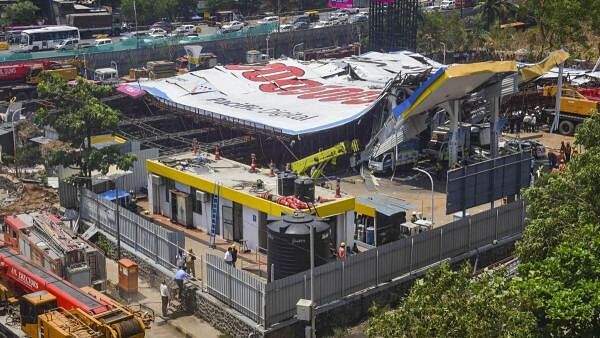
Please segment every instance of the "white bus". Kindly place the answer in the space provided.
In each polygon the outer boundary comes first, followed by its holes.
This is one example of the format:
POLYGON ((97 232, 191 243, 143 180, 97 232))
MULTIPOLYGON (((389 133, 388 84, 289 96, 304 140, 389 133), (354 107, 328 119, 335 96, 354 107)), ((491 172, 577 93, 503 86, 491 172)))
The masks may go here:
POLYGON ((78 28, 67 26, 49 26, 44 28, 25 30, 21 32, 21 38, 20 49, 26 51, 34 51, 54 49, 64 40, 71 39, 79 41, 80 37, 78 28))

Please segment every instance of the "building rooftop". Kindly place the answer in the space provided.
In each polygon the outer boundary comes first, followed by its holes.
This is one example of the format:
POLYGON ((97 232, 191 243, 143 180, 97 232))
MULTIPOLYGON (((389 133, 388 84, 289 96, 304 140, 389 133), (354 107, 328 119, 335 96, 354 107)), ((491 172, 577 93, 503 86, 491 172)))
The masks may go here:
POLYGON ((357 203, 359 203, 375 209, 378 212, 386 216, 390 216, 416 208, 415 206, 403 200, 385 195, 377 194, 372 195, 364 196, 360 196, 356 198, 357 203))
MULTIPOLYGON (((222 197, 250 206, 272 215, 279 215, 293 212, 292 208, 267 200, 259 196, 268 193, 277 195, 277 178, 269 175, 270 170, 265 168, 257 168, 257 173, 251 173, 249 165, 223 158, 216 160, 214 154, 202 153, 195 155, 189 152, 172 156, 159 158, 154 160, 148 160, 147 167, 150 172, 213 194, 218 185, 222 197), (262 187, 258 183, 262 182, 262 187)), ((329 189, 319 186, 315 186, 315 207, 319 216, 326 217, 354 209, 354 197, 342 192, 342 198, 335 198, 335 190, 329 189)), ((335 188, 335 183, 331 183, 335 188)))

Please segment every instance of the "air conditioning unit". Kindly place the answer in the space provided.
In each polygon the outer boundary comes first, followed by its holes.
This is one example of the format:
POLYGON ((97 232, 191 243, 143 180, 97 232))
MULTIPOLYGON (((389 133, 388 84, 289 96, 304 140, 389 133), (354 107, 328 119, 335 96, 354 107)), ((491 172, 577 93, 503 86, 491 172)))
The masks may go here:
POLYGON ((152 184, 157 185, 161 185, 162 183, 162 177, 157 175, 151 174, 151 178, 152 184))
POLYGON ((196 200, 199 201, 204 202, 208 202, 209 200, 209 194, 203 191, 196 191, 196 200))

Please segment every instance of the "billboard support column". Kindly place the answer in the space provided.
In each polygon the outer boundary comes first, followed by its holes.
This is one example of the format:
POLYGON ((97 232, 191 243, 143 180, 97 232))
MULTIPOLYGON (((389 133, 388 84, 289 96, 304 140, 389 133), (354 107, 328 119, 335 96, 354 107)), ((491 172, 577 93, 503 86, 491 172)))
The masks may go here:
POLYGON ((460 106, 460 100, 454 100, 449 102, 450 128, 450 135, 448 150, 449 154, 448 159, 449 159, 448 168, 454 168, 458 160, 458 122, 460 106))
MULTIPOLYGON (((499 136, 498 125, 500 106, 500 101, 501 89, 499 83, 489 88, 486 92, 486 98, 488 102, 492 102, 493 105, 491 113, 490 128, 490 155, 493 161, 493 167, 495 167, 495 160, 498 156, 498 144, 499 136)), ((494 201, 495 197, 495 171, 491 171, 490 182, 490 187, 491 199, 490 206, 492 210, 495 205, 494 201)))

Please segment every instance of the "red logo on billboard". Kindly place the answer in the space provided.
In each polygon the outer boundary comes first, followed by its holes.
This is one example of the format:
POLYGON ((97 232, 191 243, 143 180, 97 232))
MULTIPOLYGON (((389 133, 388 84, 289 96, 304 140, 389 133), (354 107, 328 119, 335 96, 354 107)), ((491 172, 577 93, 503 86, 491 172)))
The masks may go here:
POLYGON ((254 82, 265 82, 258 87, 261 91, 269 93, 276 93, 279 95, 294 95, 301 99, 316 99, 322 102, 339 102, 343 104, 367 104, 377 99, 380 95, 380 91, 370 90, 365 90, 358 88, 346 87, 339 85, 324 85, 318 81, 307 79, 299 79, 305 74, 304 70, 298 67, 286 65, 282 63, 274 63, 258 68, 253 66, 235 65, 229 65, 224 67, 229 70, 247 70, 241 74, 247 79, 254 82))

